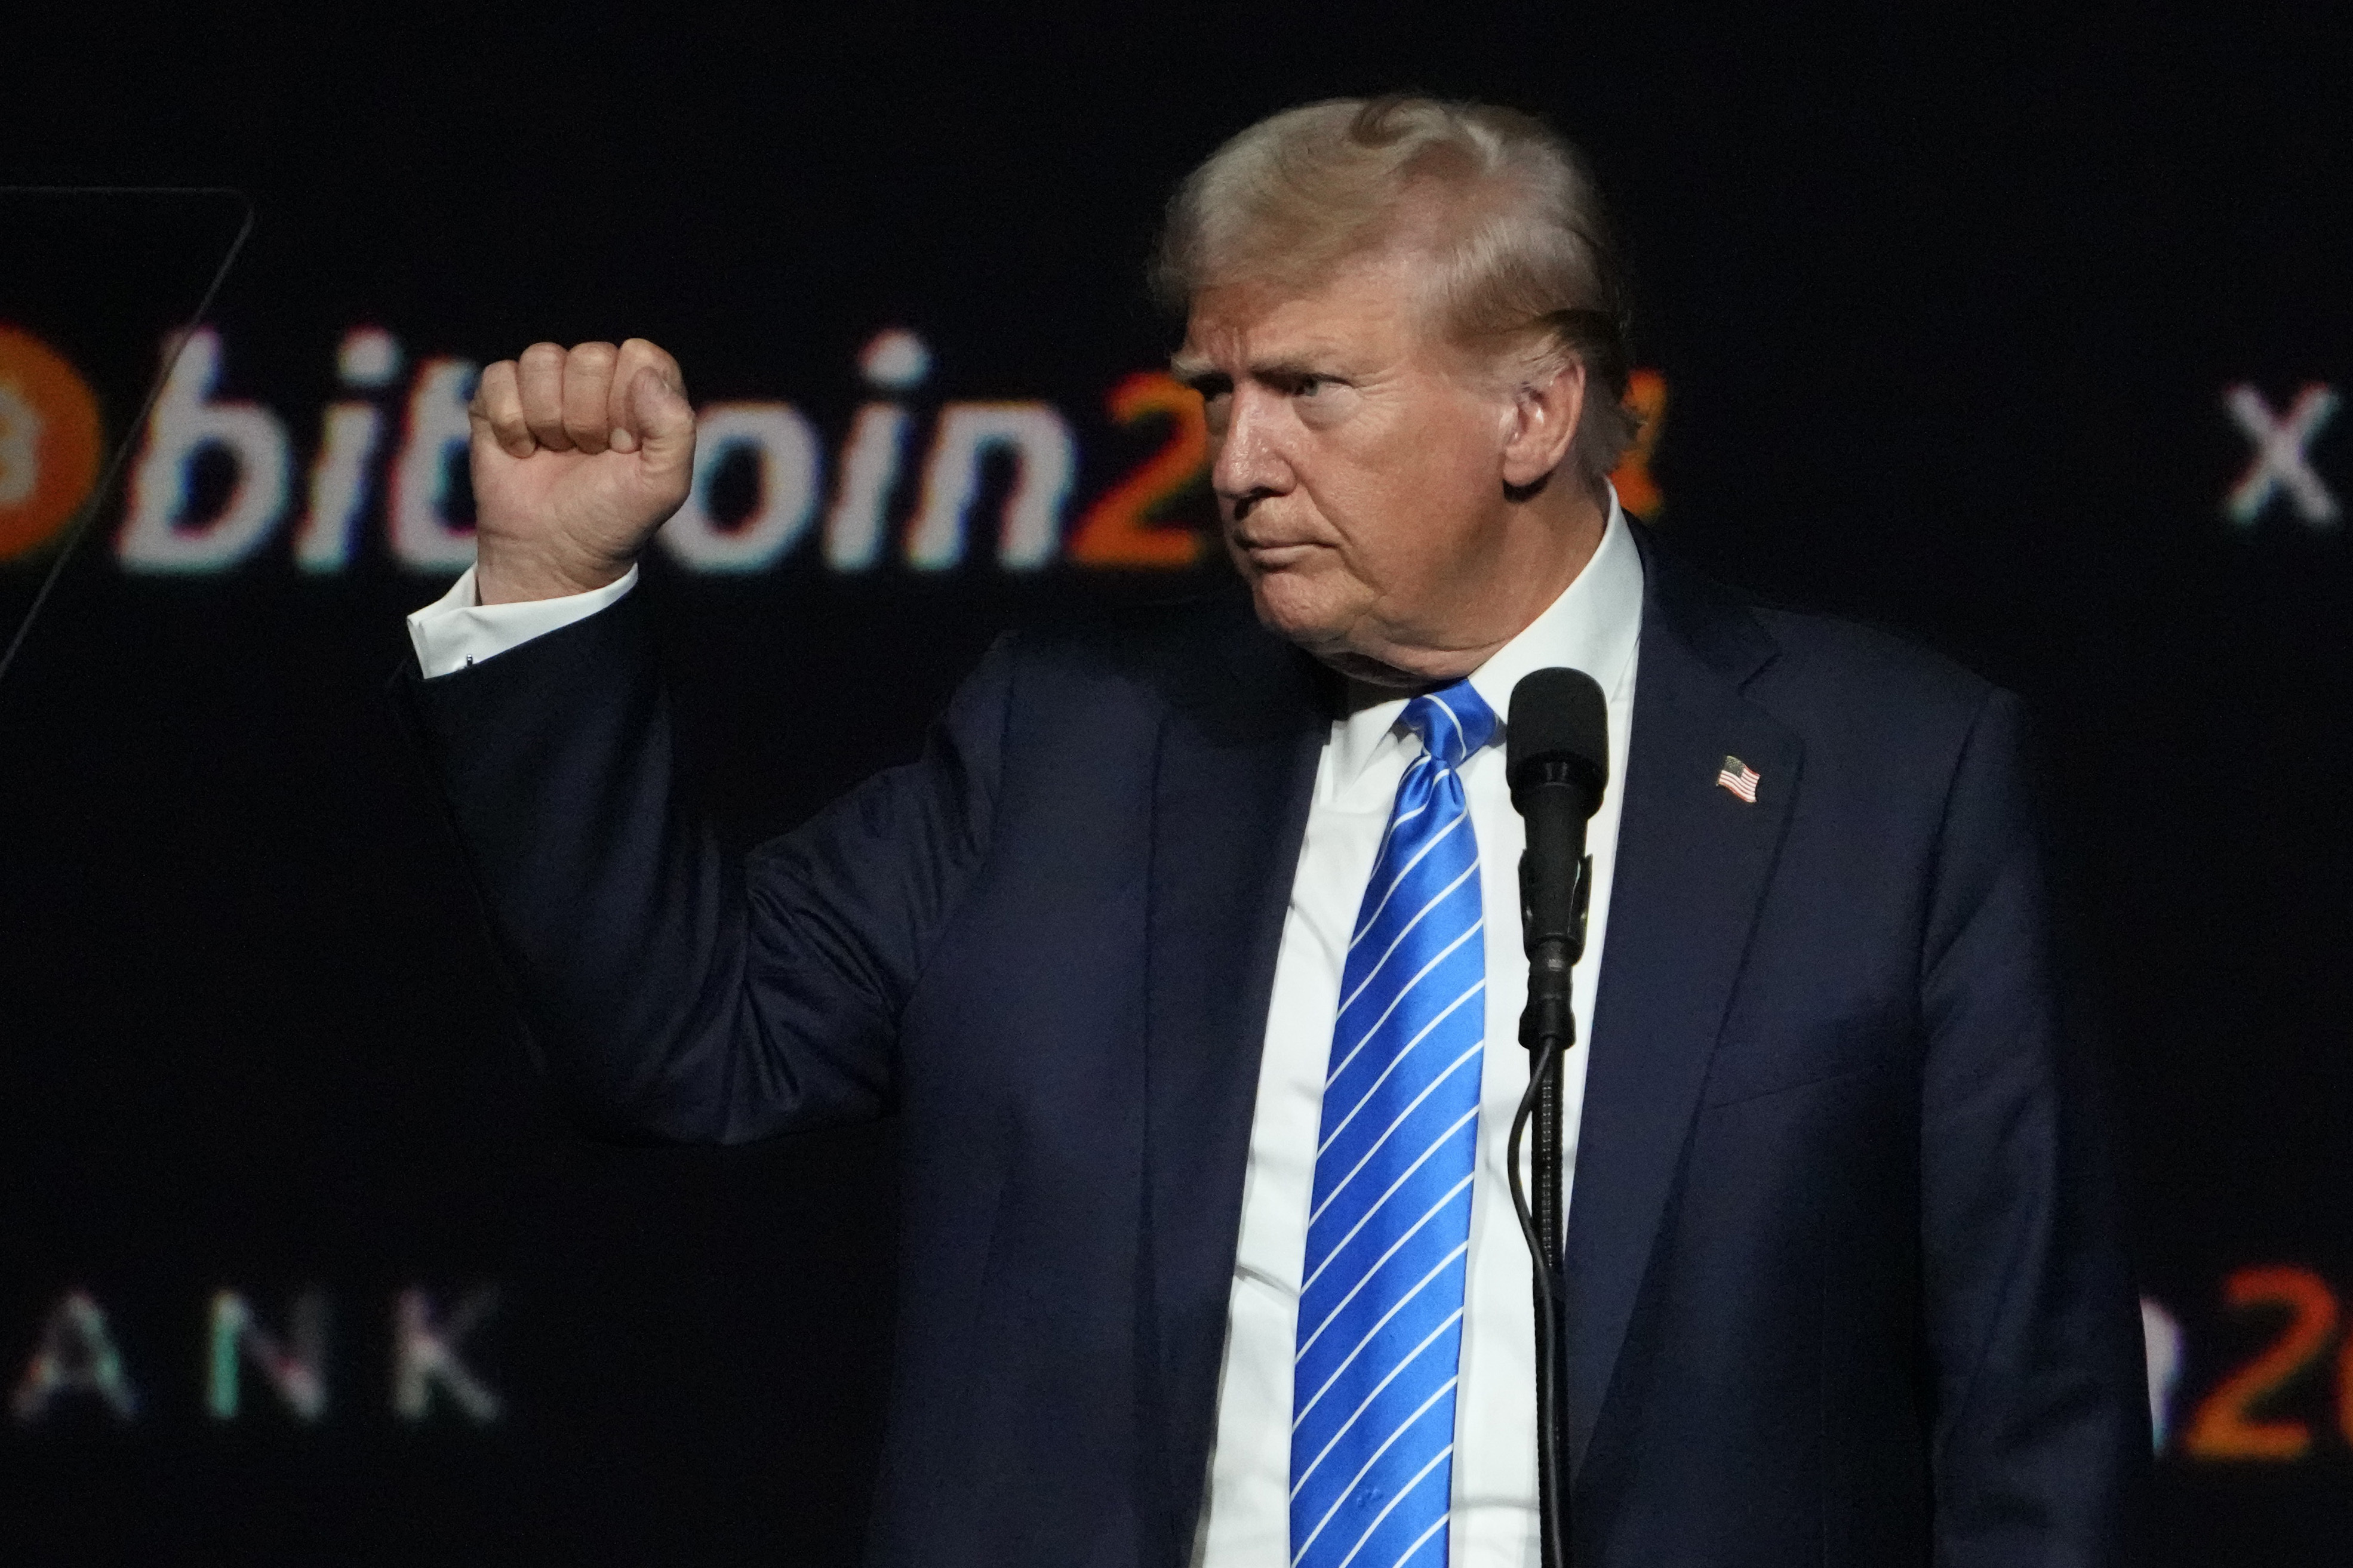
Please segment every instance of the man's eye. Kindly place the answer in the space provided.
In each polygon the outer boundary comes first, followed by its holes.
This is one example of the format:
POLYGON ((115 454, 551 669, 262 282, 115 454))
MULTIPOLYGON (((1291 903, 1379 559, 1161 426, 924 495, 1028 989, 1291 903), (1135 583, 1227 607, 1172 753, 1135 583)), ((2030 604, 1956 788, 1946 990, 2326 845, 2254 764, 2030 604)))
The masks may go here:
POLYGON ((1309 375, 1300 377, 1294 387, 1295 395, 1302 396, 1312 396, 1327 388, 1331 384, 1328 379, 1320 376, 1309 375))

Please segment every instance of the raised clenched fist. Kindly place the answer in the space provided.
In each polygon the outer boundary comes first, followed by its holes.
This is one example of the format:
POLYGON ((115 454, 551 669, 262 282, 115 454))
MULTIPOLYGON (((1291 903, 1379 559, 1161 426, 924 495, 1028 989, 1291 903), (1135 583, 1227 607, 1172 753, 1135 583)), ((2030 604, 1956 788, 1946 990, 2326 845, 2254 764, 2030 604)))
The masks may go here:
POLYGON ((604 586, 621 577, 651 535, 687 499, 692 477, 695 422, 676 360, 650 342, 632 338, 622 343, 533 344, 518 357, 485 368, 470 411, 472 428, 470 464, 477 514, 477 592, 483 604, 559 597, 604 586))

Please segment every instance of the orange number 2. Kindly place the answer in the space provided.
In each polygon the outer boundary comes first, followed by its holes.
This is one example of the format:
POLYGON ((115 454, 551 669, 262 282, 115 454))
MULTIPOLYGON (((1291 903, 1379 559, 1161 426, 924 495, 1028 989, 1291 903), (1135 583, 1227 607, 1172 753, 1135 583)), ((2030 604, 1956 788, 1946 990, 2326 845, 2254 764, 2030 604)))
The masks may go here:
POLYGON ((2202 1459, 2294 1461, 2308 1453, 2313 1436, 2307 1424, 2298 1419, 2259 1419, 2254 1411, 2311 1366, 2326 1350, 2338 1325, 2338 1304, 2327 1285, 2310 1271, 2290 1266, 2242 1268, 2225 1282, 2225 1300, 2233 1310, 2264 1307, 2284 1308, 2292 1314, 2284 1331, 2252 1362, 2227 1378, 2201 1404, 2183 1442, 2187 1452, 2202 1459))
POLYGON ((1645 518, 1654 518, 1663 508, 1663 498, 1649 468, 1667 408, 1668 388, 1664 377, 1653 369, 1635 369, 1630 373, 1625 402, 1642 420, 1634 445, 1626 451, 1610 478, 1625 510, 1645 518))
POLYGON ((1152 417, 1168 420, 1172 431, 1162 447, 1102 497, 1083 514, 1068 552, 1072 562, 1092 567, 1173 569, 1191 566, 1198 557, 1204 540, 1195 527, 1152 523, 1152 514, 1197 480, 1207 464, 1208 435, 1200 396, 1165 372, 1141 372, 1128 375, 1113 389, 1106 401, 1110 414, 1122 426, 1134 426, 1152 417))

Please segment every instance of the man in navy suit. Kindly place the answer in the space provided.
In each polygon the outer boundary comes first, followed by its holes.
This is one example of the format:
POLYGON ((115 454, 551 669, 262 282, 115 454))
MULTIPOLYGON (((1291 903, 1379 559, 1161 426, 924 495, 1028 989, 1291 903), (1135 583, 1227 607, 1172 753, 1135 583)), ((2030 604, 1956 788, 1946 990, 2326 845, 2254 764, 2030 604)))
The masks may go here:
POLYGON ((680 785, 632 560, 690 488, 694 424, 677 364, 651 343, 539 345, 485 372, 474 411, 479 565, 412 624, 419 660, 406 689, 534 1035, 561 1091, 599 1121, 680 1140, 730 1140, 895 1113, 904 1149, 902 1322, 870 1558, 885 1564, 1524 1564, 1536 1561, 1527 1266, 1504 1196, 1504 1133, 1527 1070, 1510 1032, 1525 993, 1499 720, 1521 673, 1560 663, 1592 673, 1609 700, 1612 777, 1593 826, 1594 931, 1576 977, 1567 1279, 1577 1560, 1583 1564, 2084 1564, 2118 1561, 2147 1442, 2137 1324, 2094 1106, 2061 1014, 2015 700, 1936 658, 1848 625, 1757 608, 1696 576, 1620 510, 1605 477, 1630 437, 1620 285, 1588 177, 1565 143, 1509 110, 1408 99, 1308 105, 1243 132, 1178 191, 1156 273, 1188 321, 1176 368, 1206 399, 1225 539, 1247 593, 1082 633, 1002 640, 959 690, 923 752, 737 867, 723 859, 680 785))

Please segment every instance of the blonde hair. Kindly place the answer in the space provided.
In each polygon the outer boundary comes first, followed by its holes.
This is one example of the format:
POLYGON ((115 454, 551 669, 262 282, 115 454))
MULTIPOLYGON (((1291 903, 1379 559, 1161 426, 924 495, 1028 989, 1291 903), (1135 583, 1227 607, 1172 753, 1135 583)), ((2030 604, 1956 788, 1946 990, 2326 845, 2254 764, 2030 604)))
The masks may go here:
POLYGON ((1429 253, 1430 302, 1440 328, 1464 346, 1518 353, 1527 370, 1544 373, 1576 360, 1589 384, 1572 453, 1589 480, 1609 474, 1639 429, 1639 418, 1624 402, 1630 369, 1624 288, 1594 181, 1575 147, 1534 117, 1499 106, 1396 95, 1321 101, 1279 112, 1247 128, 1214 152, 1175 192, 1150 272, 1155 295, 1179 311, 1204 288, 1247 279, 1308 289, 1345 259, 1403 239, 1429 253))

